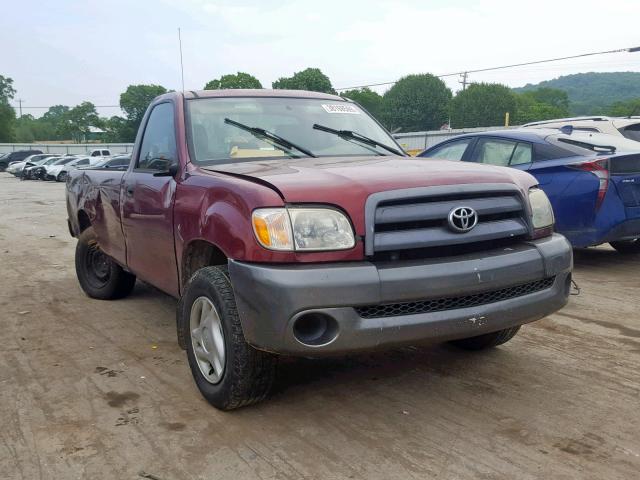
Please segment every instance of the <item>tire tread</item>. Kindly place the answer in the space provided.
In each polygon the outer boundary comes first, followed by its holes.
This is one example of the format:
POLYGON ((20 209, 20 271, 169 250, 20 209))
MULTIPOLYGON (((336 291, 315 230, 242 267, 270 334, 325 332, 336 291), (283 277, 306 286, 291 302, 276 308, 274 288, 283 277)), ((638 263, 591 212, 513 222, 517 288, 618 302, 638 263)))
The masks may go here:
MULTIPOLYGON (((227 364, 225 368, 232 368, 232 380, 228 392, 222 402, 206 397, 208 401, 218 408, 225 410, 231 410, 257 403, 263 400, 269 395, 275 378, 276 366, 276 356, 255 349, 246 342, 239 317, 232 285, 229 276, 227 266, 213 266, 202 268, 196 272, 187 285, 185 292, 189 291, 191 284, 201 279, 210 284, 217 293, 221 303, 221 315, 228 315, 231 326, 231 332, 225 331, 225 335, 230 335, 232 341, 227 344, 233 348, 233 356, 234 361, 232 365, 227 364)), ((179 341, 186 343, 191 340, 186 337, 188 330, 190 306, 181 300, 180 306, 182 326, 179 341)), ((228 360, 232 355, 227 355, 228 360)))

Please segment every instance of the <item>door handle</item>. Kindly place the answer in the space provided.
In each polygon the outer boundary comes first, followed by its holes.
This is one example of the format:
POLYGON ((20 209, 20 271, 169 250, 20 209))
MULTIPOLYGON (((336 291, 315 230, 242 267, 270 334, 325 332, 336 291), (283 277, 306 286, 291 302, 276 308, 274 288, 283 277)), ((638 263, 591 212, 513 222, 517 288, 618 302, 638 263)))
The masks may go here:
POLYGON ((127 186, 125 190, 126 195, 129 196, 133 196, 134 192, 134 187, 132 186, 127 186))

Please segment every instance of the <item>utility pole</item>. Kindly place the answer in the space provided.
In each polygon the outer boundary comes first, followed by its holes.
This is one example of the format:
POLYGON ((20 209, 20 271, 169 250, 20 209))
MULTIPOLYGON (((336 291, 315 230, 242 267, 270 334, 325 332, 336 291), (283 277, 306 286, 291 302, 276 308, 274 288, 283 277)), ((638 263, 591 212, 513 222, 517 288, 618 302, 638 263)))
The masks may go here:
POLYGON ((464 72, 460 74, 461 80, 458 82, 462 84, 462 88, 463 92, 465 90, 468 83, 468 72, 464 72))
POLYGON ((16 100, 18 101, 19 105, 19 116, 21 119, 22 115, 22 106, 23 100, 21 99, 16 100))

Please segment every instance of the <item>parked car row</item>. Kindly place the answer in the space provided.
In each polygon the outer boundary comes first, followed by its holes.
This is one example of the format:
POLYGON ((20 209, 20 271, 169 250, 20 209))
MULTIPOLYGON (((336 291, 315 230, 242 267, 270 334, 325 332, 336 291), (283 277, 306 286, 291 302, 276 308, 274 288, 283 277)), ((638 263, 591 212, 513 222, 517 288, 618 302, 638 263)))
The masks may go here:
POLYGON ((130 159, 130 154, 123 155, 111 156, 110 150, 100 149, 92 150, 88 155, 73 155, 35 154, 28 156, 21 161, 12 161, 6 169, 7 172, 24 180, 46 180, 64 182, 71 170, 79 168, 101 168, 122 169, 128 166, 130 159))
POLYGON ((603 116, 532 123, 518 129, 481 132, 461 135, 425 150, 418 157, 480 163, 509 167, 530 173, 538 180, 540 187, 550 199, 555 216, 555 229, 569 240, 574 247, 585 247, 608 243, 621 253, 640 253, 640 142, 636 140, 640 125, 638 119, 611 119, 603 116))

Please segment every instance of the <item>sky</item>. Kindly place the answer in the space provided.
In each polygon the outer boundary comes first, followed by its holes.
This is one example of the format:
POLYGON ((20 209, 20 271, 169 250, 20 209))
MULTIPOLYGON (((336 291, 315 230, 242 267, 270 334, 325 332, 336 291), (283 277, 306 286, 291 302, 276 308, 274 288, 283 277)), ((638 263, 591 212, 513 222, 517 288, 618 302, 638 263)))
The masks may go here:
MULTIPOLYGON (((87 99, 97 105, 117 105, 120 93, 130 84, 150 83, 181 90, 180 62, 177 27, 181 27, 185 89, 200 89, 210 80, 239 70, 253 74, 268 88, 274 80, 309 67, 319 67, 337 88, 392 81, 411 73, 440 74, 578 54, 640 46, 639 0, 537 0, 533 1, 503 0, 468 1, 370 0, 277 1, 271 0, 105 0, 3 1, 3 25, 0 29, 0 74, 13 78, 18 99, 23 99, 23 112, 39 116, 46 110, 31 108, 61 104, 73 106, 87 99)), ((469 81, 497 82, 515 87, 573 73, 592 71, 640 71, 640 52, 613 54, 470 75, 469 81)), ((443 79, 454 92, 461 87, 456 76, 443 79)), ((99 108, 100 115, 108 116, 120 113, 118 108, 99 108)), ((381 94, 387 87, 377 87, 381 94)))

